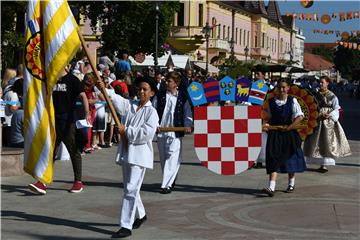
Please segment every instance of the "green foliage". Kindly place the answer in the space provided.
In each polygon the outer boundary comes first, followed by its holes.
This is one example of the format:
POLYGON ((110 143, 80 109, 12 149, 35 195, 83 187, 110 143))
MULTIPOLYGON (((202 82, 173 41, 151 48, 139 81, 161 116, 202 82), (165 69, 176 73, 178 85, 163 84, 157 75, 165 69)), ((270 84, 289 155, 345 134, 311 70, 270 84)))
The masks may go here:
POLYGON ((21 61, 21 54, 23 47, 25 43, 24 32, 24 15, 26 10, 27 2, 13 1, 1 1, 1 36, 2 66, 3 70, 7 67, 15 68, 21 61))
POLYGON ((331 62, 333 62, 334 54, 334 49, 326 47, 323 45, 319 45, 321 46, 312 49, 312 54, 314 54, 322 56, 327 60, 331 62))
MULTIPOLYGON (((91 24, 94 32, 98 20, 102 29, 101 40, 103 45, 102 49, 104 52, 111 51, 116 51, 127 50, 132 55, 138 52, 142 52, 146 54, 150 54, 155 52, 155 19, 156 13, 155 6, 155 2, 151 1, 120 1, 118 2, 112 1, 102 2, 90 2, 82 3, 82 5, 87 5, 87 7, 83 7, 82 12, 91 20, 91 24)), ((179 7, 179 3, 174 1, 164 1, 159 3, 160 10, 159 13, 159 34, 158 38, 159 50, 159 56, 162 52, 160 48, 165 42, 171 27, 174 14, 179 7)))
POLYGON ((251 78, 251 70, 254 66, 254 62, 253 61, 249 61, 245 62, 246 61, 240 61, 230 56, 229 58, 225 60, 224 64, 220 67, 220 71, 219 75, 220 79, 227 75, 234 79, 236 79, 241 76, 251 78))
MULTIPOLYGON (((343 77, 350 80, 358 80, 359 78, 358 72, 360 68, 360 51, 355 49, 350 49, 346 48, 343 46, 339 45, 335 53, 334 62, 336 67, 340 72, 343 77)), ((349 42, 356 42, 359 46, 360 42, 360 37, 354 37, 347 40, 349 42)))

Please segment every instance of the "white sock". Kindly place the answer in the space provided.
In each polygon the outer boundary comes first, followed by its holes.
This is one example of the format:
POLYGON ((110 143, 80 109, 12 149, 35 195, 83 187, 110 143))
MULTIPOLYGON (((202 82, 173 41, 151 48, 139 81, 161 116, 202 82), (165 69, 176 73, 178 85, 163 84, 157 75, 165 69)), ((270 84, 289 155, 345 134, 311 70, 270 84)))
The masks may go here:
POLYGON ((273 191, 275 191, 276 183, 276 181, 270 180, 269 183, 269 188, 273 191))
POLYGON ((288 180, 288 185, 294 187, 295 183, 295 177, 292 178, 288 180))

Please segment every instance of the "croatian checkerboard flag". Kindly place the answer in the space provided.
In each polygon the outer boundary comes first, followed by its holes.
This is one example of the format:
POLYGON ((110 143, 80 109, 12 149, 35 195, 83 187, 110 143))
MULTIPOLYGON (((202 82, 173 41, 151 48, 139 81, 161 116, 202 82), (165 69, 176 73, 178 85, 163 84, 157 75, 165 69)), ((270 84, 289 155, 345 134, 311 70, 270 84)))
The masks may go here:
POLYGON ((206 167, 211 171, 221 175, 234 175, 245 171, 253 165, 260 153, 262 140, 261 110, 261 106, 239 106, 201 106, 194 109, 194 143, 195 151, 202 165, 206 167))
POLYGON ((206 95, 207 102, 215 102, 220 100, 219 83, 218 81, 210 77, 203 83, 203 87, 205 92, 205 97, 206 95))
POLYGON ((251 103, 259 105, 262 105, 268 90, 268 86, 266 84, 264 80, 258 80, 254 82, 251 87, 250 94, 248 101, 251 103))
POLYGON ((227 76, 225 77, 219 81, 220 93, 220 99, 223 101, 235 101, 236 82, 231 77, 227 76))
POLYGON ((237 101, 246 102, 248 101, 250 91, 251 87, 251 82, 249 79, 245 78, 241 78, 236 81, 236 99, 237 101))

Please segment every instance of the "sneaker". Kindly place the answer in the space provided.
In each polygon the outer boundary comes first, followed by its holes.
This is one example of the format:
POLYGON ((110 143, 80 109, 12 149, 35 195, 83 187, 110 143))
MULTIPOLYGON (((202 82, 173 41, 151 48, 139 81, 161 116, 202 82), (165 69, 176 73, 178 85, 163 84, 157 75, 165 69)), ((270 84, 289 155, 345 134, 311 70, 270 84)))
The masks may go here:
POLYGON ((46 193, 47 188, 46 185, 39 181, 34 184, 29 184, 28 186, 31 191, 35 193, 42 194, 40 195, 45 195, 46 193))
POLYGON ((72 193, 80 193, 83 189, 83 183, 80 181, 75 181, 72 187, 69 191, 72 193))
POLYGON ((107 144, 99 144, 97 145, 101 148, 108 148, 111 147, 107 144))

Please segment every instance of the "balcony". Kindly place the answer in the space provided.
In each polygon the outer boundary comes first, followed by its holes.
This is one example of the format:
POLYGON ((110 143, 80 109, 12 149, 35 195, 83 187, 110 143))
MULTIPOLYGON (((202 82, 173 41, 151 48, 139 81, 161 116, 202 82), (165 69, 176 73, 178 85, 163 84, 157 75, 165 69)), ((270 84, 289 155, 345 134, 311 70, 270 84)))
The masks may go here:
POLYGON ((251 48, 251 56, 268 56, 270 52, 271 51, 266 50, 268 49, 257 47, 259 48, 251 48))
POLYGON ((209 49, 214 49, 223 50, 229 52, 231 51, 230 47, 230 43, 226 40, 211 38, 209 40, 209 49))
POLYGON ((169 37, 174 38, 191 38, 191 37, 203 35, 202 31, 203 27, 195 26, 175 26, 171 28, 170 32, 169 37))

